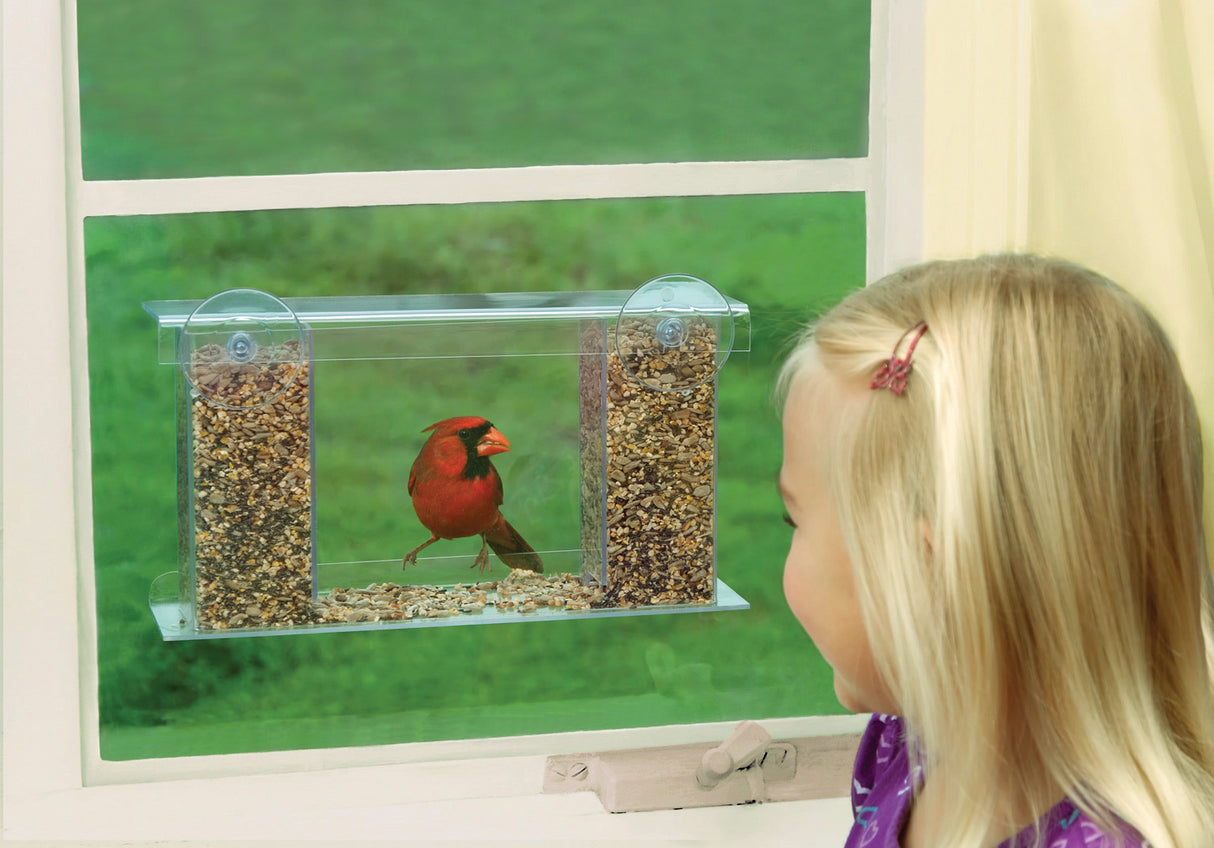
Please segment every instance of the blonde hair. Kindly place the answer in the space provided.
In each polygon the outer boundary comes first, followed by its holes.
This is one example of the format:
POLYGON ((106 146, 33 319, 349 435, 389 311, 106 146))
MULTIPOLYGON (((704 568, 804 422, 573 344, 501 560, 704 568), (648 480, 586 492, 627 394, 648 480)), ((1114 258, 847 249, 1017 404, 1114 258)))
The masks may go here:
POLYGON ((1214 702, 1211 687, 1211 576, 1202 529, 1202 456, 1196 411, 1173 350, 1159 323, 1118 286, 1079 266, 1024 254, 922 264, 855 292, 810 327, 784 366, 779 385, 825 372, 861 391, 835 420, 833 444, 820 446, 878 669, 906 719, 912 761, 948 768, 944 802, 954 816, 940 845, 976 845, 989 824, 1000 793, 1013 792, 1040 818, 1056 800, 1045 787, 1060 787, 1079 808, 1115 833, 1114 814, 1132 825, 1156 848, 1214 844, 1214 702), (868 382, 907 330, 923 319, 929 328, 916 348, 906 392, 868 391, 868 382))

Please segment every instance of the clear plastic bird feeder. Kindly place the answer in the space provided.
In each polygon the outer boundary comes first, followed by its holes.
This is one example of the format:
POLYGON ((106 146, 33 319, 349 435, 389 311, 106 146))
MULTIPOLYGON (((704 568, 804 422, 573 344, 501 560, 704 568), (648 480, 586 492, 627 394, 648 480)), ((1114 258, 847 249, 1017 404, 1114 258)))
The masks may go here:
POLYGON ((614 317, 586 323, 583 329, 582 383, 583 449, 583 573, 586 580, 600 582, 612 604, 628 607, 712 603, 716 598, 715 538, 716 492, 716 376, 733 347, 734 309, 729 301, 707 282, 688 276, 665 276, 650 281, 631 294, 614 317))
POLYGON ((632 291, 432 295, 281 299, 250 288, 222 292, 204 301, 160 301, 143 304, 158 323, 160 362, 177 365, 179 565, 153 582, 150 603, 165 640, 739 609, 748 605, 718 577, 716 563, 716 390, 718 373, 732 350, 749 350, 749 309, 695 276, 659 277, 632 291), (421 542, 406 491, 410 465, 435 419, 480 414, 506 430, 500 398, 507 386, 517 402, 538 407, 530 420, 513 413, 510 453, 492 457, 506 484, 503 512, 537 547, 544 572, 513 571, 496 561, 485 574, 467 570, 480 539, 445 541, 402 569, 402 553, 421 542), (373 477, 386 482, 374 516, 345 513, 349 487, 374 485, 373 477), (378 528, 358 531, 356 552, 339 536, 351 526, 378 528))

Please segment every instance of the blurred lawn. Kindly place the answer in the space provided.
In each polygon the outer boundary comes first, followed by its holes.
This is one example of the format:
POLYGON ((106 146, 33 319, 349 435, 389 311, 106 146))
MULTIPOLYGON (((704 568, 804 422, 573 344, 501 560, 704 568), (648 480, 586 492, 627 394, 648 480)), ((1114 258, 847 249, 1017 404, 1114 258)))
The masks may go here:
POLYGON ((85 176, 90 179, 582 163, 807 158, 866 155, 869 4, 848 0, 367 0, 341 3, 330 0, 80 0, 78 9, 85 176))
MULTIPOLYGON (((775 195, 236 213, 90 219, 86 224, 88 323, 103 757, 110 759, 423 740, 837 712, 828 670, 784 606, 779 576, 788 539, 773 481, 780 461, 779 425, 768 395, 783 343, 803 320, 864 281, 864 207, 861 195, 775 195), (672 271, 696 274, 752 307, 753 351, 732 356, 720 379, 718 560, 721 576, 753 605, 745 612, 163 643, 146 608, 148 585, 157 574, 177 567, 173 368, 156 364, 154 324, 139 305, 147 299, 202 298, 229 287, 252 286, 283 296, 461 291, 625 289, 672 271)), ((696 44, 704 72, 732 49, 756 67, 749 85, 799 83, 778 102, 735 95, 721 104, 757 157, 814 134, 780 136, 778 111, 828 130, 826 146, 855 154, 859 140, 850 127, 866 99, 867 12, 843 3, 714 3, 611 6, 584 3, 318 4, 191 4, 192 32, 180 30, 186 5, 128 0, 79 5, 85 142, 90 177, 502 162, 610 161, 622 153, 642 161, 680 154, 654 136, 617 140, 634 119, 635 98, 618 98, 596 112, 599 130, 570 147, 535 117, 529 132, 495 150, 483 133, 475 144, 455 130, 441 102, 430 118, 353 120, 361 84, 369 109, 407 50, 375 26, 410 15, 410 31, 444 43, 426 72, 507 111, 510 91, 483 92, 477 57, 503 50, 502 27, 562 26, 566 38, 601 38, 609 17, 624 35, 601 48, 612 58, 638 32, 686 30, 679 45, 696 44), (865 61, 838 64, 837 91, 808 90, 791 54, 730 38, 757 29, 766 45, 773 20, 787 30, 830 11, 838 25, 812 42, 865 61), (333 115, 335 135, 269 131, 278 111, 318 120, 333 115), (187 72, 189 39, 215 50, 195 75, 187 72), (258 8, 283 25, 273 31, 248 23, 258 8), (269 62, 266 50, 282 41, 295 51, 269 62), (226 110, 264 108, 243 125, 226 110), (181 121, 188 114, 218 126, 192 129, 181 121), (132 32, 140 34, 140 49, 123 59, 132 32), (458 24, 461 40, 439 35, 458 24), (722 18, 738 25, 721 34, 722 18)), ((320 363, 317 368, 317 501, 320 556, 324 561, 397 557, 422 539, 403 487, 424 426, 450 413, 491 416, 516 446, 496 461, 507 486, 507 514, 539 547, 560 546, 574 519, 565 490, 539 491, 547 480, 576 481, 562 453, 576 446, 573 357, 489 361, 481 378, 458 381, 414 363, 320 363)), ((705 75, 689 93, 661 95, 709 111, 716 77, 705 75)), ((560 64, 565 89, 585 92, 599 65, 560 64)), ((464 553, 458 542, 444 542, 441 554, 464 553)))

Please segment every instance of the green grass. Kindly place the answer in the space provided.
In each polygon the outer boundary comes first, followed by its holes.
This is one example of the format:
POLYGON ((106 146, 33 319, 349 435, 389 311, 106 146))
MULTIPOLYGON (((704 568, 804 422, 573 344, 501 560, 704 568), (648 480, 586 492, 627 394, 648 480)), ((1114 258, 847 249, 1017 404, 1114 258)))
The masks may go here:
POLYGON ((85 175, 91 179, 575 163, 798 158, 864 155, 868 80, 868 6, 848 0, 627 0, 611 3, 584 0, 361 0, 351 3, 309 0, 208 0, 204 3, 173 3, 160 0, 84 0, 78 8, 85 175))
MULTIPOLYGON (((773 481, 780 461, 779 424, 768 395, 784 342, 801 322, 864 280, 864 207, 860 195, 777 195, 234 213, 91 219, 85 223, 102 754, 112 759, 503 735, 840 711, 826 667, 784 605, 779 578, 788 539, 773 481), (144 300, 205 297, 229 287, 250 286, 286 296, 428 292, 626 289, 672 271, 696 274, 752 307, 752 350, 731 356, 720 381, 718 560, 721 576, 753 605, 743 612, 164 643, 146 606, 149 583, 178 564, 173 368, 156 364, 155 325, 139 306, 144 300)), ((86 162, 90 178, 498 163, 786 155, 815 147, 856 154, 862 136, 848 129, 864 111, 867 15, 844 3, 648 3, 629 10, 598 4, 265 4, 281 25, 271 29, 247 19, 258 4, 218 2, 185 6, 130 1, 80 5, 86 162), (601 78, 610 58, 639 80, 659 53, 701 69, 689 96, 662 77, 647 101, 621 81, 601 78), (413 9, 414 52, 383 22, 389 9, 413 9), (490 110, 533 110, 523 129, 474 119, 490 110), (807 81, 805 67, 832 64, 831 88, 807 81), (557 111, 579 106, 579 121, 557 133, 557 111), (687 122, 720 111, 734 130, 687 122), (640 120, 648 111, 666 124, 667 134, 640 120), (818 113, 786 105, 822 98, 818 113), (383 83, 410 80, 408 97, 383 83), (489 60, 509 55, 511 71, 489 60), (142 42, 127 55, 131 32, 142 42)), ((458 378, 425 360, 317 364, 317 498, 321 560, 392 559, 422 540, 403 485, 425 425, 465 410, 490 416, 516 446, 496 460, 507 486, 507 514, 538 547, 565 547, 575 531, 575 357, 484 360, 458 378)), ((446 541, 440 555, 473 552, 446 541)))

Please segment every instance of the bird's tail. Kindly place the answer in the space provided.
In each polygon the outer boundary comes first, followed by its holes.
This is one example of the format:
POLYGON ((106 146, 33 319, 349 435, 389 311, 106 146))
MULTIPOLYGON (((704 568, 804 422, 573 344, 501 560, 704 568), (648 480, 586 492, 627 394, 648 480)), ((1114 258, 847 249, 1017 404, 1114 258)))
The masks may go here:
POLYGON ((505 518, 499 514, 498 520, 483 534, 486 542, 506 565, 512 569, 526 569, 538 573, 543 573, 543 562, 534 550, 505 518))

